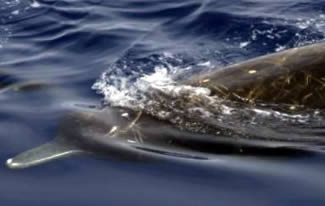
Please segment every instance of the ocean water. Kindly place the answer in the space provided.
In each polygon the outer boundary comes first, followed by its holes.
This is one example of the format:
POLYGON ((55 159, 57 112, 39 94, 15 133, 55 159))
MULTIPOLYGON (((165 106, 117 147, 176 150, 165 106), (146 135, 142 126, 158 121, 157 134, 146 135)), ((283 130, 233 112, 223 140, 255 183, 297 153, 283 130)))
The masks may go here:
MULTIPOLYGON (((6 160, 19 153, 49 141, 56 137, 59 121, 70 111, 95 105, 107 105, 144 108, 147 102, 142 92, 151 86, 166 88, 179 78, 185 78, 195 72, 221 68, 227 65, 278 51, 324 41, 325 37, 325 1, 321 0, 173 0, 0 0, 0 138, 1 144, 0 165, 0 204, 8 206, 23 205, 227 205, 324 205, 325 178, 325 158, 323 152, 305 152, 260 154, 220 154, 209 160, 178 158, 167 158, 161 161, 123 161, 116 158, 101 158, 90 156, 78 156, 55 161, 35 167, 22 170, 10 170, 5 165, 6 160)), ((316 133, 324 137, 321 127, 316 133)))

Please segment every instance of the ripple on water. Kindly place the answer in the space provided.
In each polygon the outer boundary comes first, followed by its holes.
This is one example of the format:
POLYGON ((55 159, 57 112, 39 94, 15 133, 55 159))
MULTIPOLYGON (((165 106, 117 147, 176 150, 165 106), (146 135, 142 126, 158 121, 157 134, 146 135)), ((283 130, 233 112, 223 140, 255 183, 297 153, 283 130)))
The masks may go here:
POLYGON ((41 7, 40 3, 35 0, 1 0, 0 3, 0 49, 4 47, 7 42, 8 42, 11 35, 12 35, 12 31, 11 28, 13 23, 26 19, 38 14, 40 10, 37 8, 41 7))
POLYGON ((4 26, 0 26, 0 49, 4 47, 4 46, 8 41, 11 34, 11 29, 10 31, 9 27, 4 26))
POLYGON ((1 24, 6 24, 21 20, 29 17, 34 15, 38 9, 40 7, 41 7, 40 3, 35 0, 2 0, 0 3, 0 20, 1 24))

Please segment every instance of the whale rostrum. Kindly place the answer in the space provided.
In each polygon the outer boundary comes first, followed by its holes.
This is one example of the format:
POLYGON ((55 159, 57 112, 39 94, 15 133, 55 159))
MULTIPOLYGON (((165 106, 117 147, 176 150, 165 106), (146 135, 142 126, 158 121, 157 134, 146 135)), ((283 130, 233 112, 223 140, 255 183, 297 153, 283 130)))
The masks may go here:
MULTIPOLYGON (((217 153, 241 151, 241 148, 247 148, 258 153, 268 150, 287 148, 302 148, 325 142, 317 136, 313 137, 308 136, 295 139, 273 138, 272 134, 267 138, 254 139, 236 132, 233 127, 215 128, 205 127, 205 133, 195 132, 174 125, 171 121, 157 118, 149 112, 143 111, 136 111, 125 108, 105 108, 103 109, 90 109, 71 112, 61 121, 56 138, 50 142, 33 149, 27 151, 7 160, 6 164, 10 168, 24 168, 41 164, 52 160, 83 153, 103 155, 129 159, 158 158, 166 155, 189 158, 207 158, 217 153)), ((325 109, 325 44, 321 43, 298 48, 290 49, 285 51, 260 57, 241 63, 236 64, 204 74, 201 74, 181 82, 183 84, 211 89, 211 94, 232 102, 238 102, 242 105, 271 104, 281 104, 288 105, 288 110, 294 111, 298 108, 319 109, 325 109)), ((205 125, 204 121, 197 123, 205 125)))

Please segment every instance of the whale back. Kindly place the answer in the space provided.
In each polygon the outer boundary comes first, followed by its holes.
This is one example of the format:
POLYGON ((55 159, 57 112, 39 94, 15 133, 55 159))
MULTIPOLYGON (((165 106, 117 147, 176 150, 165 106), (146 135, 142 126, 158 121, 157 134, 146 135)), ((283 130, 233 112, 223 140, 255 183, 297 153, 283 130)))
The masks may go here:
POLYGON ((259 103, 264 104, 282 104, 295 105, 290 107, 292 109, 301 106, 308 108, 325 108, 325 43, 321 43, 303 47, 291 49, 281 52, 256 58, 242 63, 231 65, 223 69, 196 76, 185 82, 185 84, 209 88, 212 92, 212 95, 216 95, 225 99, 245 103, 255 104, 259 103))

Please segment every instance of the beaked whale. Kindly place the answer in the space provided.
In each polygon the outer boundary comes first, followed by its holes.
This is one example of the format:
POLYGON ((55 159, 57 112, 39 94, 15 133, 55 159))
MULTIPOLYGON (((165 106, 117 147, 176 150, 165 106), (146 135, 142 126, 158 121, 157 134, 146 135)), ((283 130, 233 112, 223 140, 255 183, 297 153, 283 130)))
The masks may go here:
POLYGON ((297 141, 286 142, 284 141, 254 141, 244 138, 232 138, 226 135, 220 135, 217 137, 213 135, 201 134, 182 131, 172 125, 168 122, 158 120, 150 116, 121 108, 106 108, 104 109, 92 109, 76 111, 70 113, 61 120, 58 134, 56 138, 50 142, 22 153, 13 158, 8 159, 6 163, 9 168, 16 169, 31 167, 49 161, 73 155, 84 154, 94 154, 122 159, 133 160, 154 159, 165 156, 180 157, 192 159, 208 159, 210 154, 235 153, 241 153, 242 149, 247 149, 248 152, 264 154, 268 152, 273 153, 275 148, 279 156, 281 148, 286 149, 288 153, 290 148, 302 148, 301 142, 297 141))
MULTIPOLYGON (((69 113, 61 122, 58 136, 53 141, 27 151, 7 160, 6 164, 10 168, 24 168, 36 165, 52 160, 76 154, 85 153, 101 154, 111 156, 117 156, 121 158, 134 159, 153 158, 168 155, 190 158, 208 158, 210 154, 219 153, 225 150, 235 151, 234 148, 248 148, 252 150, 266 150, 271 149, 292 148, 296 149, 308 147, 308 145, 323 144, 324 140, 317 138, 309 137, 296 139, 262 139, 258 140, 236 134, 221 127, 217 136, 215 132, 204 134, 183 130, 168 121, 156 118, 149 113, 122 108, 112 108, 82 110, 69 113)), ((261 103, 281 104, 290 105, 289 110, 303 107, 317 109, 323 109, 325 105, 322 93, 325 86, 325 44, 321 43, 304 47, 292 49, 258 58, 241 63, 229 66, 223 69, 196 76, 181 83, 196 86, 211 88, 212 94, 228 100, 238 102, 249 105, 261 103)))

